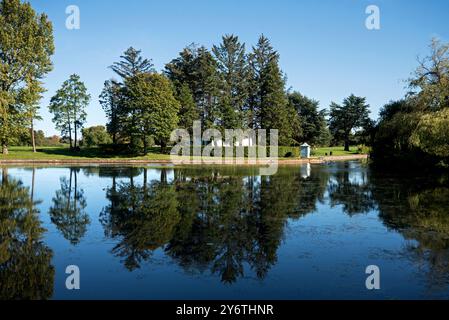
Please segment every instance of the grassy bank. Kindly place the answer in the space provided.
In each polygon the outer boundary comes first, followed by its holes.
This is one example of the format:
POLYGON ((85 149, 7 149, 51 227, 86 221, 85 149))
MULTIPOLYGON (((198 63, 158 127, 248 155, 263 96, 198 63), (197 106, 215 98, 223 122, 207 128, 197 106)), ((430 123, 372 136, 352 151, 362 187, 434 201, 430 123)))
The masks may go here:
POLYGON ((313 156, 319 157, 330 156, 332 152, 333 157, 334 156, 338 156, 355 155, 360 154, 357 147, 353 146, 355 147, 351 147, 349 152, 345 151, 344 152, 344 147, 327 147, 314 149, 312 153, 312 157, 313 156))
MULTIPOLYGON (((70 151, 67 147, 46 147, 38 148, 38 153, 33 153, 32 148, 28 147, 10 147, 8 156, 0 154, 0 160, 90 160, 102 160, 106 159, 115 160, 170 160, 170 155, 160 153, 158 148, 154 148, 145 156, 119 155, 113 155, 104 153, 100 148, 82 148, 81 151, 77 152, 70 151)), ((355 155, 358 154, 356 147, 351 148, 351 152, 345 152, 343 147, 334 147, 330 148, 323 148, 315 149, 313 156, 322 157, 331 153, 335 156, 355 155)))

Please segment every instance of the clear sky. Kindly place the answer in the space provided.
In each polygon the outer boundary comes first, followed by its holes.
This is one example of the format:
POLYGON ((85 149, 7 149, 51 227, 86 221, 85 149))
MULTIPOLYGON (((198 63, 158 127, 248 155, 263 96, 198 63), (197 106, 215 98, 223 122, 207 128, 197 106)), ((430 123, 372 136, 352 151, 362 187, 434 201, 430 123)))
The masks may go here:
POLYGON ((54 69, 45 80, 48 91, 43 99, 41 113, 44 119, 37 124, 38 129, 43 129, 47 135, 59 133, 54 129, 47 107, 50 98, 71 73, 79 73, 93 99, 88 108, 88 120, 86 126, 103 124, 107 121, 97 99, 105 81, 114 75, 108 67, 130 46, 141 49, 145 57, 151 58, 158 70, 162 70, 165 64, 178 55, 182 48, 193 42, 209 47, 219 43, 223 34, 236 34, 250 49, 262 33, 268 37, 281 56, 281 66, 288 78, 287 86, 321 102, 321 108, 327 108, 331 101, 339 102, 352 93, 366 97, 371 107, 373 118, 377 118, 380 107, 392 99, 401 98, 404 94, 405 81, 416 66, 416 57, 428 53, 427 47, 432 37, 438 37, 445 42, 449 42, 449 1, 445 0, 310 0, 306 1, 294 0, 190 0, 128 0, 124 1, 108 0, 31 0, 33 7, 39 12, 47 13, 54 25, 56 52, 53 58, 54 69), (81 30, 67 30, 65 24, 67 16, 65 12, 68 5, 78 5, 81 13, 81 30), (377 5, 380 10, 381 30, 368 30, 365 26, 366 15, 365 10, 368 5, 377 5))

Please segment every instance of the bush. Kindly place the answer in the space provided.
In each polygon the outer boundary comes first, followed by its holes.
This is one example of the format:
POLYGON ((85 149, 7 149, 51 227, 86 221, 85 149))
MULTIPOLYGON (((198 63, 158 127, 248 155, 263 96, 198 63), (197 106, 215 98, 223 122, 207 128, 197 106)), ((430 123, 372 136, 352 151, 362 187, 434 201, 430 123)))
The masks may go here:
POLYGON ((300 156, 300 147, 292 147, 280 146, 279 149, 279 157, 282 158, 299 158, 300 156))
POLYGON ((365 145, 359 145, 357 148, 357 153, 360 154, 370 154, 371 152, 371 148, 365 145))
POLYGON ((107 133, 106 128, 103 126, 95 126, 93 127, 87 128, 82 130, 83 139, 82 141, 82 145, 86 147, 92 147, 107 144, 111 144, 112 140, 111 136, 107 133))

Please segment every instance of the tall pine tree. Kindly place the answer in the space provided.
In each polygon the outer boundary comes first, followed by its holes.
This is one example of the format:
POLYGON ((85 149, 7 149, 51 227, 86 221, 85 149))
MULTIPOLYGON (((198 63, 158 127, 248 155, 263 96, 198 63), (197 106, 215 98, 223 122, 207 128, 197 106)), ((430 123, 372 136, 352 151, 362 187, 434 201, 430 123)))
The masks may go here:
POLYGON ((212 51, 217 61, 220 78, 220 124, 223 129, 230 128, 245 128, 248 126, 246 112, 246 104, 248 96, 248 71, 247 56, 245 52, 245 45, 240 43, 238 37, 233 35, 227 35, 222 38, 222 43, 218 46, 214 46, 212 51))
POLYGON ((279 145, 288 146, 295 144, 294 135, 294 128, 299 126, 298 119, 296 113, 288 102, 285 91, 285 82, 282 73, 279 68, 278 63, 276 59, 271 59, 261 72, 260 85, 260 124, 261 128, 266 130, 275 129, 279 130, 279 145))

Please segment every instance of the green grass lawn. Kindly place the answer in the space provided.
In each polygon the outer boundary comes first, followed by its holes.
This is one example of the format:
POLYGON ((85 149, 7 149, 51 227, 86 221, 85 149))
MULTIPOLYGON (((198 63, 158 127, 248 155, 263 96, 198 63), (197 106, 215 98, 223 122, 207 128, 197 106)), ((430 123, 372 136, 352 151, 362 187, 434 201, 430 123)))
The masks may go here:
POLYGON ((170 155, 158 153, 158 149, 156 148, 152 149, 150 153, 145 156, 117 155, 106 154, 100 148, 83 148, 78 152, 70 151, 68 147, 37 147, 37 153, 34 154, 31 147, 9 147, 9 155, 0 154, 0 160, 5 160, 9 159, 14 160, 20 159, 21 160, 73 160, 77 159, 82 160, 89 160, 87 159, 96 160, 106 159, 117 160, 161 160, 170 159, 170 155))
MULTIPOLYGON (((81 151, 77 152, 70 151, 68 147, 37 147, 38 153, 33 153, 31 147, 9 147, 9 155, 5 156, 0 153, 0 160, 77 160, 100 160, 104 159, 117 160, 169 160, 171 155, 159 153, 159 148, 151 148, 150 153, 145 156, 119 155, 113 155, 104 153, 100 148, 82 148, 81 151)), ((326 148, 319 148, 314 150, 312 156, 315 157, 320 157, 328 155, 332 152, 334 156, 351 155, 359 154, 358 153, 357 147, 352 147, 350 152, 345 152, 343 147, 330 147, 326 148)))
POLYGON ((358 149, 357 147, 351 147, 349 152, 345 151, 344 152, 344 147, 327 147, 323 148, 318 148, 313 150, 312 155, 313 156, 322 157, 326 155, 327 153, 328 157, 332 151, 333 155, 333 156, 337 156, 354 155, 359 154, 358 149))

